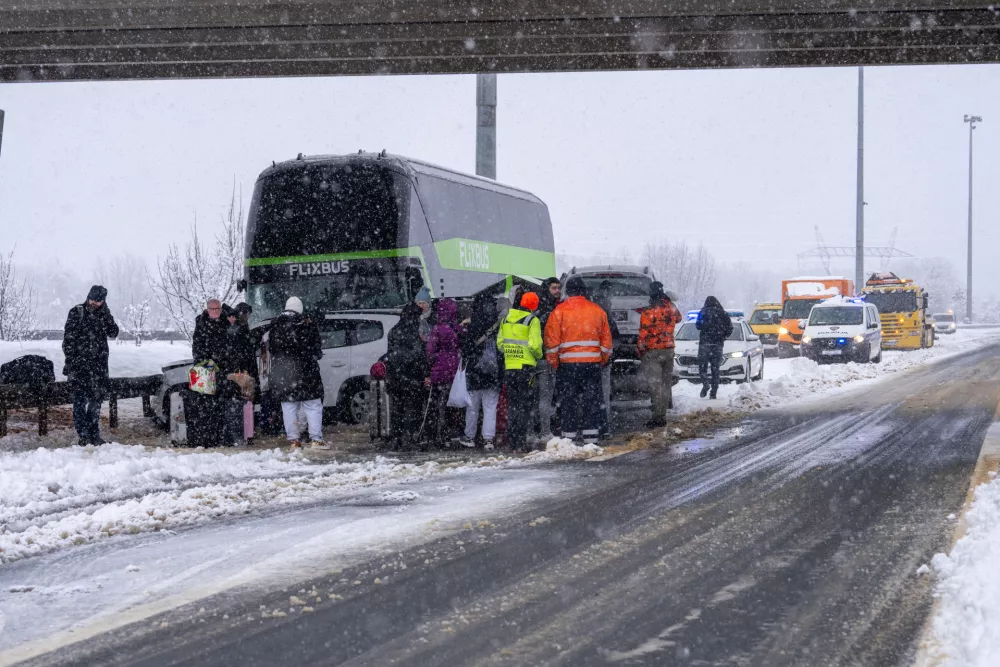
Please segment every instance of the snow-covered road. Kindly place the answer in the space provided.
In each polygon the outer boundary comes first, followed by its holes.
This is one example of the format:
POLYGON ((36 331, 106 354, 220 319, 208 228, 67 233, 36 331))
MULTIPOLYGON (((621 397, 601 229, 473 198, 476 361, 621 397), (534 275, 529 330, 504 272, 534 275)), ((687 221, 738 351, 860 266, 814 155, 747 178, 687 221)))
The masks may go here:
MULTIPOLYGON (((388 559, 397 551, 455 533, 467 532, 473 541, 483 524, 538 499, 557 494, 575 481, 580 469, 549 469, 525 466, 500 466, 477 471, 477 475, 415 476, 389 490, 380 486, 355 485, 335 502, 269 511, 238 521, 218 521, 175 534, 171 530, 138 537, 107 540, 22 561, 0 567, 0 664, 10 664, 41 647, 48 649, 218 593, 245 586, 282 586, 382 556, 388 559)), ((387 582, 392 575, 392 566, 377 574, 387 582)))

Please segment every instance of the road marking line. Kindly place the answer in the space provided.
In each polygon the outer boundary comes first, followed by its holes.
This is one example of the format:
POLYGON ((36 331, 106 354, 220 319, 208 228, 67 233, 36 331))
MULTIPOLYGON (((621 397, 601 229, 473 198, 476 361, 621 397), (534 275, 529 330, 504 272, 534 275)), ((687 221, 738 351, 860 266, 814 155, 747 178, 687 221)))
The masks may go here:
MULTIPOLYGON (((973 503, 976 488, 983 483, 991 481, 990 472, 996 473, 1000 465, 1000 404, 998 404, 993 423, 987 431, 978 459, 971 478, 969 488, 947 552, 951 552, 955 545, 967 532, 967 514, 973 503)), ((935 598, 921 634, 916 658, 913 667, 938 667, 942 659, 931 656, 931 650, 934 646, 933 629, 932 625, 939 609, 940 600, 935 598)))

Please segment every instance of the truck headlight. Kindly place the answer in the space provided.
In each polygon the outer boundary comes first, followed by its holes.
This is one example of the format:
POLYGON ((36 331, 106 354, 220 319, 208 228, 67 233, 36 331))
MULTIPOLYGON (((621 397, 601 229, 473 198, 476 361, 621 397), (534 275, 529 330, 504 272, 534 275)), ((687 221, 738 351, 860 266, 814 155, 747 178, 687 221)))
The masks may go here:
POLYGON ((806 344, 806 345, 810 344, 812 339, 811 336, 805 335, 804 335, 801 340, 802 344, 806 344))
POLYGON ((859 334, 854 337, 854 342, 859 344, 864 342, 865 338, 864 336, 859 334))
POLYGON ((786 335, 789 333, 788 329, 782 326, 782 327, 779 328, 779 334, 786 335))

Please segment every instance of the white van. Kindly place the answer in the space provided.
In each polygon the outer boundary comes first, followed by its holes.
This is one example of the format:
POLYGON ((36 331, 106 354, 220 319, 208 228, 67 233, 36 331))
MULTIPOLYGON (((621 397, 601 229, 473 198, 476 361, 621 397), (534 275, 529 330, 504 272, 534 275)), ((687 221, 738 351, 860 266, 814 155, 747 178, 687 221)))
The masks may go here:
POLYGON ((801 355, 818 362, 833 361, 854 361, 860 363, 880 363, 882 358, 882 331, 881 322, 877 308, 859 298, 847 298, 837 296, 822 302, 812 307, 801 341, 801 355))

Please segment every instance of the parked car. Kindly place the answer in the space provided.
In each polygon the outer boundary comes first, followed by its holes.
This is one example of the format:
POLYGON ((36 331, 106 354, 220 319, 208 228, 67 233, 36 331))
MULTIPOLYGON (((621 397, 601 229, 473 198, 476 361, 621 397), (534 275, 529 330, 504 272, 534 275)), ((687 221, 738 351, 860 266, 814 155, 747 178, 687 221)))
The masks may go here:
POLYGON ((782 309, 782 303, 758 303, 753 308, 749 321, 750 328, 761 340, 765 352, 777 351, 782 309))
POLYGON ((938 334, 954 334, 957 330, 957 322, 953 313, 950 312, 946 313, 940 313, 932 315, 934 322, 934 331, 938 334))
MULTIPOLYGON (((387 334, 400 318, 395 311, 359 311, 328 313, 319 325, 323 348, 323 356, 319 363, 325 391, 324 406, 333 412, 338 420, 350 423, 362 423, 366 421, 369 404, 370 381, 369 374, 370 368, 387 350, 387 334)), ((164 380, 153 405, 158 421, 165 426, 169 425, 171 400, 170 396, 187 387, 192 359, 172 363, 163 367, 164 380)), ((265 354, 261 361, 261 391, 267 391, 269 362, 265 354)), ((268 333, 263 336, 265 350, 268 333)))
POLYGON ((801 355, 818 362, 835 361, 854 361, 860 363, 880 363, 882 358, 882 330, 881 319, 876 307, 859 298, 834 297, 812 307, 803 333, 801 344, 801 355))
MULTIPOLYGON (((743 319, 733 320, 733 331, 724 345, 724 355, 720 373, 721 383, 740 383, 762 380, 764 370, 764 357, 762 343, 743 319)), ((698 362, 699 332, 694 321, 687 321, 678 327, 675 333, 675 359, 674 372, 677 377, 695 383, 700 382, 698 362)))
MULTIPOLYGON (((638 359, 636 350, 642 310, 649 305, 649 294, 650 284, 657 279, 648 267, 625 265, 606 265, 602 266, 575 267, 561 277, 563 284, 571 277, 578 276, 583 279, 591 299, 595 299, 603 284, 608 289, 611 303, 611 315, 617 326, 620 336, 615 352, 616 359, 638 359)), ((668 296, 676 300, 676 296, 667 289, 668 296)))

